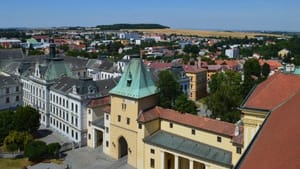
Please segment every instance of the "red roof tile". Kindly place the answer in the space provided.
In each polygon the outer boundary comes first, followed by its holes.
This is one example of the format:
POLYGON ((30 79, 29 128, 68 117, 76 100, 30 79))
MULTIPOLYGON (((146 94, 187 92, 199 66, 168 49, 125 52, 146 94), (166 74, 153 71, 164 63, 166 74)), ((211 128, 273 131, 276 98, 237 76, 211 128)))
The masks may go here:
MULTIPOLYGON (((235 125, 231 123, 221 121, 203 117, 198 116, 186 113, 182 113, 171 109, 165 109, 157 106, 151 109, 141 113, 138 119, 138 121, 145 123, 156 119, 162 119, 174 122, 180 124, 192 127, 211 132, 231 137, 234 137, 235 125)), ((237 143, 243 144, 242 143, 242 142, 237 139, 239 138, 236 139, 237 143)), ((243 129, 240 129, 240 136, 243 132, 243 129)))
POLYGON ((88 105, 89 108, 94 108, 103 106, 111 104, 110 103, 110 97, 108 96, 105 97, 91 100, 89 104, 88 105))
MULTIPOLYGON (((243 169, 279 169, 283 168, 294 169, 298 169, 300 165, 300 129, 299 131, 300 125, 299 121, 300 117, 300 106, 299 102, 300 98, 300 91, 297 94, 293 96, 284 104, 276 110, 272 112, 262 128, 258 136, 253 144, 250 148, 248 153, 241 164, 238 168, 243 169)), ((274 94, 275 92, 271 93, 274 94)))
POLYGON ((243 107, 250 108, 264 109, 271 110, 275 108, 277 106, 283 103, 297 92, 300 90, 300 76, 298 75, 289 74, 285 74, 278 72, 273 75, 263 82, 257 86, 255 90, 249 97, 246 101, 243 107))
POLYGON ((278 60, 263 60, 261 59, 260 58, 259 63, 261 66, 265 63, 269 64, 271 70, 277 69, 281 67, 282 67, 282 65, 280 61, 278 60))
POLYGON ((195 65, 184 65, 183 67, 185 71, 185 72, 192 73, 196 73, 206 71, 206 69, 199 67, 195 65))

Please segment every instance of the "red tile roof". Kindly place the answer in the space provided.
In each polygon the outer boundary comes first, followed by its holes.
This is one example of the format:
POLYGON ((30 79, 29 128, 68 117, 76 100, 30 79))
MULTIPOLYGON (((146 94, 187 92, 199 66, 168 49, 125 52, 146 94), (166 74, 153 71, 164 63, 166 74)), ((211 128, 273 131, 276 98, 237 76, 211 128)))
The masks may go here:
POLYGON ((195 65, 184 65, 183 68, 185 71, 185 72, 192 73, 196 73, 206 71, 206 69, 199 67, 195 65))
POLYGON ((283 103, 291 97, 297 92, 300 90, 300 76, 298 75, 288 74, 284 74, 280 72, 278 72, 273 75, 263 82, 257 86, 255 90, 249 97, 246 101, 243 107, 250 108, 262 109, 271 110, 275 108, 279 105, 283 103))
MULTIPOLYGON (((300 117, 300 106, 299 102, 300 98, 300 92, 297 92, 297 94, 289 98, 286 103, 271 113, 269 117, 262 128, 258 136, 248 151, 240 166, 236 167, 242 169, 279 169, 283 168, 294 169, 299 169, 300 163, 300 129, 299 131, 300 125, 299 121, 300 117)), ((277 92, 272 92, 273 95, 277 92)))
POLYGON ((261 66, 265 63, 266 63, 270 65, 270 69, 272 70, 277 69, 283 66, 279 60, 264 60, 260 59, 259 62, 259 63, 261 66))
POLYGON ((108 96, 105 97, 91 100, 89 104, 88 105, 89 108, 94 108, 103 106, 111 104, 110 103, 110 97, 108 96))
MULTIPOLYGON (((143 123, 151 121, 157 119, 161 119, 174 122, 180 124, 207 131, 231 137, 234 137, 235 128, 235 124, 230 123, 212 119, 198 116, 186 113, 182 113, 171 109, 166 109, 156 106, 156 107, 141 113, 139 116, 138 121, 142 122, 143 123)), ((237 138, 235 141, 240 144, 243 144, 242 141, 237 138)), ((243 132, 243 129, 240 128, 240 136, 243 132)))

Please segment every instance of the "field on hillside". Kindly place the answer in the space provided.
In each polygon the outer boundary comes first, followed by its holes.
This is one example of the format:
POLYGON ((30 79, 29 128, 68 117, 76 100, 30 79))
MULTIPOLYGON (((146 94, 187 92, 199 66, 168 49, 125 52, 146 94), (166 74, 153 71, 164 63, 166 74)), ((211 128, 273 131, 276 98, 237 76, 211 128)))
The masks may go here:
POLYGON ((282 35, 270 34, 259 33, 245 32, 237 32, 215 31, 197 30, 190 30, 172 29, 139 29, 135 30, 131 30, 133 31, 137 31, 149 33, 161 33, 168 34, 187 35, 194 35, 204 37, 230 37, 243 38, 246 36, 248 36, 248 38, 252 38, 256 36, 268 36, 283 37, 282 35))

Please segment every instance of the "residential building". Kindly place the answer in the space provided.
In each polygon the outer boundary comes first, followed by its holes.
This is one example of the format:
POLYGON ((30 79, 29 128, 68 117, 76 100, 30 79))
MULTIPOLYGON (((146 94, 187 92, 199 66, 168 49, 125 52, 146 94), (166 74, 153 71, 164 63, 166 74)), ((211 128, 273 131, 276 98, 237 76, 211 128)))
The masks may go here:
POLYGON ((92 79, 95 80, 101 80, 115 78, 120 77, 122 72, 122 63, 118 63, 116 64, 113 62, 103 59, 90 59, 87 64, 88 77, 94 78, 92 79))
POLYGON ((86 145, 87 137, 87 127, 91 125, 87 122, 87 107, 90 101, 107 95, 109 90, 114 87, 116 83, 115 79, 103 80, 95 82, 91 78, 87 78, 73 79, 69 77, 63 77, 55 82, 50 88, 50 98, 49 96, 50 104, 50 127, 69 139, 73 141, 82 145, 86 145))
POLYGON ((22 86, 19 80, 16 76, 11 76, 7 74, 0 73, 0 84, 1 82, 0 89, 0 110, 7 109, 14 109, 17 107, 22 105, 22 86))
POLYGON ((136 168, 142 169, 151 168, 163 169, 172 168, 176 169, 181 168, 201 169, 206 168, 232 168, 240 157, 243 150, 243 127, 233 124, 189 114, 178 112, 174 110, 158 107, 158 92, 149 72, 144 66, 142 60, 138 58, 134 58, 130 62, 124 72, 118 84, 110 92, 110 107, 108 102, 105 98, 90 104, 88 111, 91 110, 90 118, 92 127, 88 128, 88 133, 91 134, 91 141, 88 141, 88 146, 93 147, 97 146, 99 142, 95 144, 99 140, 103 142, 103 152, 116 159, 126 156, 128 164, 136 168), (98 137, 102 132, 103 136, 98 137))
POLYGON ((196 101, 203 97, 205 97, 207 94, 207 70, 193 65, 184 65, 183 67, 186 73, 186 77, 187 75, 190 79, 190 90, 189 99, 196 101))
POLYGON ((291 53, 290 51, 286 49, 281 49, 283 50, 278 51, 278 55, 280 58, 284 58, 286 56, 291 53))
POLYGON ((55 54, 55 44, 50 44, 50 55, 40 62, 35 63, 34 68, 29 69, 24 72, 21 76, 21 82, 23 85, 23 101, 24 105, 29 105, 39 110, 41 117, 41 124, 49 128, 50 122, 50 113, 49 109, 50 103, 50 88, 55 82, 57 80, 63 76, 73 77, 72 73, 69 67, 65 64, 64 59, 59 56, 55 54))
POLYGON ((229 57, 230 58, 238 58, 239 56, 239 48, 235 47, 228 49, 225 50, 225 55, 229 57))
POLYGON ((175 63, 173 63, 173 65, 168 70, 172 73, 175 78, 175 80, 179 83, 181 91, 186 95, 189 96, 190 94, 190 79, 187 75, 182 65, 175 63))

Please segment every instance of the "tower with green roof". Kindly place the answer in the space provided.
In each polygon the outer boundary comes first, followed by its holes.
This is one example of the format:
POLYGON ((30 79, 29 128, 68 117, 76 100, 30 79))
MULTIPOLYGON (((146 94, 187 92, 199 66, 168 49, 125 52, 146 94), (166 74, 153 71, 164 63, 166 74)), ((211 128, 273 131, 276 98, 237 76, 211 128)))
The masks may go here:
POLYGON ((138 58, 131 59, 124 72, 118 84, 110 91, 111 97, 111 104, 110 121, 108 127, 110 132, 109 135, 109 143, 108 148, 105 153, 117 159, 122 157, 128 154, 128 164, 136 168, 140 168, 143 164, 143 160, 138 160, 143 158, 143 141, 144 135, 141 129, 141 125, 137 121, 140 112, 147 109, 151 108, 157 105, 158 101, 158 92, 156 87, 152 79, 149 71, 145 67, 143 63, 142 59, 138 58))

